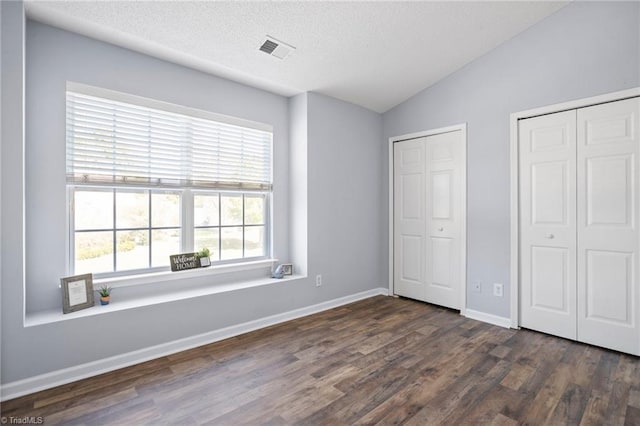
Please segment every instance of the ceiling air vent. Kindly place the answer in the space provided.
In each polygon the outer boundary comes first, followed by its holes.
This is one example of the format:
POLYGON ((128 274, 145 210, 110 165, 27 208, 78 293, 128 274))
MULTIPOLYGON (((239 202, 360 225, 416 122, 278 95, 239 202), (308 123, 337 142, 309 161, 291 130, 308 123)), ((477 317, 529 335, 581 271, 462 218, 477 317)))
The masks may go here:
POLYGON ((267 39, 260 48, 260 50, 268 54, 272 54, 274 50, 278 47, 279 44, 267 39))
POLYGON ((259 50, 277 58, 281 59, 285 59, 296 48, 288 44, 280 41, 272 37, 267 35, 266 39, 260 47, 259 50))

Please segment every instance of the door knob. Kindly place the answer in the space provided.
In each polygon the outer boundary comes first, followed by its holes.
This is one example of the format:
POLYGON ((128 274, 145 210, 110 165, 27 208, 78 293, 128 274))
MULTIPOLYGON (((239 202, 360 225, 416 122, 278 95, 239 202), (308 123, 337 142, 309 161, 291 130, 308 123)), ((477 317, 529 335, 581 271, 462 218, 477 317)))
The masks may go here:
POLYGON ((551 239, 555 238, 554 237, 554 235, 550 233, 551 234, 547 234, 546 237, 546 238, 551 239))
POLYGON ((445 229, 443 227, 439 227, 438 230, 439 231, 441 232, 445 229))

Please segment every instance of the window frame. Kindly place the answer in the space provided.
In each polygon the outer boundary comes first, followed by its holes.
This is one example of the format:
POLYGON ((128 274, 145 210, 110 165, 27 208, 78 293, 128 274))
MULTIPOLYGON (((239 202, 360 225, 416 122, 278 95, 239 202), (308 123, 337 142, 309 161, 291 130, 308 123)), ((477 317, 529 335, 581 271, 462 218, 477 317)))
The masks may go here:
MULTIPOLYGON (((66 268, 68 275, 75 272, 75 253, 74 194, 75 190, 85 188, 124 189, 156 191, 174 191, 180 193, 181 223, 181 252, 197 251, 194 245, 194 193, 200 192, 209 193, 218 193, 263 194, 265 198, 264 215, 264 255, 212 261, 209 271, 214 272, 217 266, 223 266, 225 270, 241 268, 243 263, 247 264, 247 269, 254 269, 256 264, 272 260, 273 250, 273 164, 274 160, 273 143, 274 130, 273 125, 163 101, 70 81, 66 81, 66 92, 75 92, 81 94, 163 111, 169 113, 185 115, 198 119, 202 119, 271 133, 270 150, 271 171, 269 188, 247 190, 209 187, 204 188, 183 186, 135 184, 129 185, 118 183, 88 183, 66 181, 67 202, 66 207, 66 268)), ((125 279, 130 277, 136 281, 134 277, 170 271, 170 266, 165 266, 94 273, 96 279, 108 279, 112 278, 125 279)), ((243 250, 244 246, 244 201, 243 203, 243 250)), ((107 231, 118 232, 115 226, 107 231)), ((114 246, 114 264, 117 253, 114 246)), ((69 118, 64 118, 67 126, 69 118)), ((152 222, 147 229, 152 230, 152 222)), ((114 225, 116 220, 114 211, 114 225)))
MULTIPOLYGON (((195 233, 196 229, 218 229, 218 260, 212 260, 212 264, 218 264, 235 263, 238 259, 261 260, 269 257, 270 253, 270 192, 262 191, 241 192, 237 191, 225 191, 199 190, 191 190, 191 196, 193 197, 199 193, 206 194, 217 194, 218 198, 218 225, 196 225, 194 222, 190 229, 192 229, 193 243, 194 251, 198 251, 199 248, 195 246, 195 233), (225 228, 237 228, 241 226, 243 235, 242 242, 242 257, 233 259, 222 259, 222 230, 225 228), (242 224, 236 224, 226 225, 222 223, 222 197, 226 194, 234 194, 242 196, 242 224), (264 254, 261 256, 255 256, 245 257, 246 248, 245 247, 246 242, 245 233, 247 228, 255 228, 262 227, 264 236, 264 254), (262 197, 264 201, 263 212, 263 223, 257 224, 246 224, 246 198, 254 195, 258 195, 262 197)), ((191 201, 192 210, 191 217, 195 218, 195 202, 191 201)))
MULTIPOLYGON (((211 261, 211 267, 227 265, 238 265, 271 259, 272 248, 271 233, 272 224, 271 219, 271 201, 272 191, 257 192, 253 191, 241 192, 237 191, 203 190, 151 187, 108 186, 67 184, 67 195, 68 199, 67 208, 67 263, 66 268, 69 275, 75 274, 75 239, 76 233, 105 231, 113 233, 115 238, 116 233, 130 228, 117 229, 116 202, 116 193, 118 189, 126 191, 144 191, 148 194, 165 191, 179 193, 180 205, 180 232, 181 238, 180 253, 196 252, 200 249, 195 247, 195 228, 214 228, 221 229, 225 227, 243 227, 243 257, 230 259, 218 259, 211 261), (219 217, 219 222, 217 226, 196 226, 194 221, 195 213, 194 193, 217 194, 219 201, 223 194, 239 194, 243 197, 242 210, 243 221, 242 225, 222 225, 219 217), (79 231, 75 229, 75 191, 89 189, 97 191, 113 192, 113 227, 108 229, 84 229, 79 231), (258 256, 244 257, 244 251, 245 240, 244 236, 245 228, 262 226, 264 230, 264 255, 258 256), (261 194, 264 198, 264 224, 245 224, 245 197, 253 194, 261 194)), ((114 270, 107 272, 93 272, 94 278, 103 279, 167 272, 171 270, 170 265, 121 270, 116 270, 117 243, 114 242, 114 250, 111 254, 114 270)), ((150 233, 155 229, 176 229, 176 227, 153 227, 150 220, 148 226, 140 229, 147 229, 150 233)), ((150 237, 149 255, 152 256, 152 247, 153 241, 150 237)), ((222 244, 221 232, 219 234, 219 251, 222 244)), ((152 214, 151 208, 148 213, 150 219, 152 214)), ((219 214, 222 207, 219 202, 219 214)))

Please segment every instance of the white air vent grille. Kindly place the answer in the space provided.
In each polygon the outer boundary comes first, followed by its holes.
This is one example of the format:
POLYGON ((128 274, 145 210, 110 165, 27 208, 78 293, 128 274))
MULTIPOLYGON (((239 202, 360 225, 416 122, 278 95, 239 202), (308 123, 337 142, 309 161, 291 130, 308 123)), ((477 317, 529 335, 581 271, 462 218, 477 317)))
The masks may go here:
POLYGON ((259 48, 259 50, 277 58, 281 59, 285 59, 289 54, 295 50, 295 47, 288 44, 280 41, 272 37, 267 35, 265 40, 259 48))

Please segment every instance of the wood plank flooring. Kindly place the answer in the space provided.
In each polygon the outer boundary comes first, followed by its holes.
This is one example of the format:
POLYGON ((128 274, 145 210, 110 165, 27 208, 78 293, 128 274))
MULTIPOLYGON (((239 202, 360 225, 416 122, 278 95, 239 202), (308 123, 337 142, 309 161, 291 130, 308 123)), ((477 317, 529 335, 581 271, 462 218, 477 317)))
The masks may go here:
POLYGON ((2 403, 2 417, 42 416, 46 425, 61 424, 166 424, 277 425, 288 424, 319 425, 365 424, 538 425, 640 425, 640 358, 630 356, 529 331, 505 329, 461 317, 458 313, 415 301, 380 296, 120 370, 2 403))

